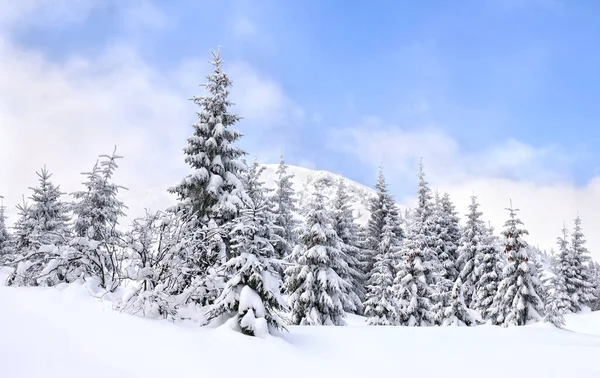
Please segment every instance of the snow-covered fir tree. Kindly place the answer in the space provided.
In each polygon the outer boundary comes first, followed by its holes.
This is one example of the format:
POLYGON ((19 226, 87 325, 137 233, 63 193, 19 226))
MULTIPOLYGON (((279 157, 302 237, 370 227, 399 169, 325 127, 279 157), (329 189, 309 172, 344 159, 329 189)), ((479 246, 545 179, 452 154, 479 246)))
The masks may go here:
POLYGON ((0 251, 2 251, 1 247, 2 248, 8 244, 9 242, 9 235, 6 223, 5 207, 1 203, 0 205, 0 251))
POLYGON ((475 275, 479 279, 475 283, 474 291, 471 306, 471 308, 479 313, 483 319, 489 319, 489 312, 491 307, 500 282, 503 268, 501 258, 500 251, 496 244, 492 227, 486 227, 480 246, 479 251, 480 261, 478 261, 477 268, 475 275))
POLYGON ((533 263, 535 267, 535 270, 539 284, 537 288, 538 297, 539 296, 543 303, 546 303, 548 294, 548 278, 546 277, 543 253, 539 248, 529 245, 529 253, 530 259, 533 263))
POLYGON ((398 248, 393 241, 395 236, 393 228, 394 222, 389 214, 385 220, 380 243, 379 248, 375 257, 375 262, 373 269, 366 287, 366 298, 364 306, 365 308, 364 314, 367 319, 367 324, 372 325, 394 325, 398 316, 394 289, 393 291, 394 271, 395 271, 394 264, 397 258, 398 248))
MULTIPOLYGON (((351 284, 352 288, 349 293, 352 300, 352 306, 346 307, 345 311, 354 311, 358 313, 362 312, 362 303, 365 297, 365 281, 360 262, 360 254, 359 243, 357 238, 358 230, 358 225, 354 222, 354 218, 350 204, 350 199, 343 179, 339 179, 336 194, 333 200, 331 217, 333 227, 341 242, 340 247, 342 253, 342 257, 348 266, 347 274, 341 277, 351 284)), ((391 238, 388 242, 392 242, 391 238)))
POLYGON ((463 291, 466 305, 470 307, 475 291, 477 282, 479 281, 478 273, 482 270, 477 266, 482 260, 482 243, 485 238, 486 232, 484 223, 481 219, 482 213, 479 209, 479 204, 475 195, 472 195, 469 207, 469 211, 466 215, 466 223, 462 229, 459 243, 457 265, 460 270, 460 275, 463 285, 463 291))
MULTIPOLYGON (((16 252, 19 256, 15 262, 17 263, 15 273, 9 280, 10 284, 21 285, 38 285, 47 280, 41 274, 51 258, 51 254, 45 249, 41 250, 41 246, 60 246, 69 243, 69 223, 68 206, 61 200, 62 194, 60 187, 53 184, 50 179, 51 175, 45 166, 41 171, 37 173, 39 183, 37 187, 32 188, 31 205, 24 204, 19 207, 21 218, 17 224, 17 231, 18 243, 16 252)), ((51 285, 51 282, 44 282, 51 285)))
POLYGON ((568 293, 572 300, 572 304, 571 311, 578 312, 585 306, 589 306, 591 302, 595 299, 594 294, 594 286, 592 280, 590 269, 591 258, 589 252, 585 246, 586 241, 582 229, 582 223, 581 219, 578 215, 574 222, 574 226, 571 238, 570 259, 569 257, 570 269, 570 274, 565 275, 565 280, 567 287, 568 293))
POLYGON ((219 280, 217 269, 231 257, 229 234, 226 229, 226 224, 236 218, 246 202, 250 201, 240 177, 246 166, 240 159, 246 153, 235 145, 242 135, 239 131, 232 129, 241 117, 231 112, 232 103, 228 98, 232 82, 229 77, 223 70, 223 62, 219 50, 213 53, 213 59, 210 63, 214 66, 213 72, 207 76, 206 95, 194 97, 193 101, 199 108, 197 121, 193 126, 193 132, 184 151, 185 161, 193 171, 176 186, 168 190, 178 196, 179 203, 173 210, 184 218, 186 227, 186 248, 180 252, 186 264, 186 276, 174 294, 188 293, 188 297, 203 303, 212 301, 219 293, 219 288, 213 285, 219 280))
POLYGON ((436 322, 439 324, 443 321, 452 293, 454 283, 458 274, 456 267, 456 255, 459 233, 458 219, 454 210, 454 206, 446 194, 444 201, 436 191, 432 217, 433 221, 434 232, 432 240, 432 247, 436 256, 439 261, 439 269, 435 276, 435 301, 434 310, 436 318, 436 322))
POLYGON ((460 277, 458 277, 453 285, 451 296, 449 303, 445 309, 444 314, 443 326, 470 326, 476 324, 476 320, 465 304, 462 292, 462 282, 460 277))
POLYGON ((454 282, 460 273, 457 265, 458 253, 458 249, 460 242, 461 233, 460 222, 455 206, 452 202, 448 193, 444 193, 440 202, 440 209, 442 225, 444 230, 443 235, 445 253, 446 257, 442 259, 440 256, 440 261, 446 272, 447 278, 454 282))
MULTIPOLYGON (((272 206, 271 200, 273 189, 266 188, 260 178, 263 173, 266 169, 266 167, 259 164, 256 158, 250 166, 244 171, 240 172, 240 179, 244 186, 246 193, 253 202, 258 203, 264 203, 268 210, 272 210, 273 204, 272 206)), ((246 163, 242 158, 242 161, 245 165, 246 163)))
POLYGON ((507 209, 509 213, 509 218, 505 223, 505 229, 502 233, 507 261, 502 273, 502 279, 489 312, 491 321, 495 324, 506 326, 521 326, 532 320, 539 320, 543 313, 543 303, 537 292, 538 280, 535 266, 530 259, 528 246, 524 238, 529 232, 522 227, 523 223, 517 216, 518 209, 513 208, 511 202, 511 207, 507 209))
POLYGON ((27 202, 23 196, 22 204, 16 205, 18 217, 13 226, 13 235, 11 243, 11 249, 15 254, 19 254, 25 251, 29 251, 33 243, 30 237, 32 235, 35 224, 34 220, 30 215, 31 206, 27 202))
POLYGON ((593 311, 600 311, 600 265, 597 261, 593 261, 591 265, 591 272, 593 277, 595 298, 592 302, 590 306, 593 311))
POLYGON ((232 128, 242 117, 230 112, 230 108, 233 104, 228 98, 232 82, 229 77, 223 70, 223 62, 219 50, 213 53, 213 59, 210 63, 214 66, 213 72, 207 76, 207 83, 203 85, 209 93, 205 96, 192 97, 194 102, 199 108, 198 121, 193 125, 194 133, 188 140, 188 144, 184 150, 186 163, 194 170, 176 186, 169 189, 170 192, 176 194, 181 202, 179 206, 188 210, 205 225, 211 218, 220 226, 236 217, 239 210, 243 207, 242 200, 245 194, 239 174, 246 169, 240 158, 246 153, 234 144, 243 134, 232 128))
POLYGON ((287 268, 285 273, 287 290, 290 294, 289 301, 291 309, 291 319, 293 324, 306 325, 345 325, 344 319, 345 315, 344 308, 352 305, 348 293, 352 288, 351 284, 342 278, 347 275, 348 266, 342 257, 339 238, 333 228, 331 220, 328 216, 321 191, 317 190, 314 194, 305 216, 306 220, 299 237, 300 244, 296 246, 292 256, 293 265, 287 268))
POLYGON ((295 213, 298 212, 296 195, 292 185, 294 175, 287 173, 288 166, 286 164, 283 155, 281 155, 280 162, 276 174, 275 183, 276 187, 273 198, 276 208, 276 219, 275 223, 278 228, 276 232, 285 242, 284 244, 276 244, 276 250, 279 258, 286 258, 291 254, 293 246, 297 241, 297 230, 299 223, 295 217, 295 213))
POLYGON ((369 210, 371 214, 366 229, 366 239, 364 243, 362 262, 364 273, 367 279, 372 271, 378 249, 381 242, 382 232, 385 225, 385 219, 389 216, 394 237, 392 243, 397 246, 401 245, 404 234, 400 224, 400 217, 398 209, 391 194, 389 192, 388 187, 383 172, 383 168, 380 166, 377 182, 375 186, 377 194, 371 201, 369 210))
POLYGON ((284 328, 279 313, 287 307, 280 295, 281 289, 280 262, 277 258, 274 246, 275 239, 274 226, 274 217, 266 200, 258 198, 257 203, 253 201, 247 204, 241 215, 237 220, 231 231, 232 249, 233 256, 224 266, 226 273, 229 278, 221 295, 217 298, 210 311, 209 318, 215 318, 221 316, 228 318, 242 333, 252 336, 262 336, 274 330, 284 328))
POLYGON ((6 224, 5 207, 0 203, 0 266, 4 265, 10 257, 11 253, 10 247, 11 241, 11 236, 8 231, 6 224))
POLYGON ((420 164, 418 179, 419 185, 417 206, 411 214, 412 218, 409 223, 401 252, 402 257, 396 269, 396 276, 394 282, 394 288, 398 301, 399 321, 400 325, 415 326, 432 325, 435 321, 437 298, 436 285, 441 269, 438 258, 434 249, 435 229, 433 218, 433 208, 431 191, 425 179, 425 175, 422 164, 420 164))
POLYGON ((563 278, 559 276, 554 276, 551 280, 550 289, 545 306, 545 315, 544 320, 558 327, 564 326, 565 324, 564 314, 570 309, 564 305, 569 303, 569 299, 566 293, 566 289, 563 278))
POLYGON ((69 225, 70 218, 68 212, 68 205, 61 200, 63 194, 60 190, 60 187, 53 184, 50 180, 51 175, 45 166, 40 172, 37 172, 39 184, 34 188, 30 188, 33 192, 30 198, 32 202, 29 215, 35 222, 30 239, 32 243, 32 247, 37 248, 42 245, 59 245, 67 242, 70 234, 69 225))
MULTIPOLYGON (((568 292, 564 277, 561 271, 557 271, 550 280, 549 291, 545 304, 545 321, 549 322, 558 327, 563 326, 565 322, 563 315, 571 311, 572 302, 568 292)), ((562 231, 562 237, 557 238, 558 250, 558 261, 567 259, 570 253, 569 249, 568 234, 566 227, 564 227, 562 231)))
POLYGON ((127 189, 113 182, 113 176, 118 166, 117 161, 123 157, 116 155, 116 148, 111 155, 102 155, 91 172, 85 173, 86 180, 83 184, 86 189, 72 194, 75 199, 72 209, 74 216, 74 230, 76 237, 70 244, 77 249, 77 262, 70 269, 77 269, 82 275, 99 279, 101 287, 111 290, 117 289, 119 282, 119 266, 121 257, 119 253, 122 246, 122 234, 117 227, 126 207, 118 197, 119 191, 127 189))

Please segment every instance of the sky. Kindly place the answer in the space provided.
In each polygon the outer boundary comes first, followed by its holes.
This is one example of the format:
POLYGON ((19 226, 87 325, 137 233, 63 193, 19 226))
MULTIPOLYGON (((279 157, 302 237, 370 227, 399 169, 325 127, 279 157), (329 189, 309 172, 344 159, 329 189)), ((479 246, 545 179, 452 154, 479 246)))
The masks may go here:
POLYGON ((600 3, 590 0, 538 0, 390 1, 366 1, 184 0, 175 1, 129 0, 0 0, 0 195, 4 195, 9 217, 14 220, 15 206, 36 182, 35 172, 45 164, 66 193, 80 189, 81 173, 91 170, 97 155, 113 151, 115 144, 123 158, 116 180, 130 189, 122 195, 133 215, 140 215, 144 208, 159 209, 173 200, 164 190, 189 173, 181 155, 197 111, 189 98, 203 93, 201 85, 209 71, 210 51, 220 46, 226 69, 233 81, 232 96, 241 117, 242 147, 261 162, 275 163, 282 152, 290 164, 335 172, 372 187, 379 165, 383 165, 391 190, 400 204, 414 204, 417 166, 421 157, 432 189, 449 192, 463 215, 473 192, 479 197, 485 217, 499 230, 503 224, 510 199, 519 210, 533 244, 552 249, 563 225, 571 226, 573 218, 580 213, 592 253, 600 259, 600 236, 593 235, 600 225, 600 113, 595 110, 600 93, 600 51, 595 48, 600 32, 600 3))

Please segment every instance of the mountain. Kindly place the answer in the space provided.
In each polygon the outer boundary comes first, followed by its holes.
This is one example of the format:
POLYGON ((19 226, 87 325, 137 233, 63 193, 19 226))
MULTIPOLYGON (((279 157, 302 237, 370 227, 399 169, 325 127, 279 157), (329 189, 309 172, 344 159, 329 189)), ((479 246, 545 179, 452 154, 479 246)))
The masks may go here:
MULTIPOLYGON (((370 200, 376 196, 376 191, 373 189, 340 175, 325 171, 316 170, 290 165, 288 165, 288 173, 294 175, 293 183, 293 187, 296 192, 300 209, 304 208, 310 200, 312 194, 316 190, 314 184, 319 181, 325 184, 324 195, 330 200, 334 199, 338 184, 341 179, 344 182, 351 198, 351 205, 357 224, 366 225, 370 216, 369 205, 370 200)), ((261 177, 267 188, 274 188, 278 164, 262 164, 266 168, 261 177)), ((399 206, 402 211, 405 207, 399 206)))

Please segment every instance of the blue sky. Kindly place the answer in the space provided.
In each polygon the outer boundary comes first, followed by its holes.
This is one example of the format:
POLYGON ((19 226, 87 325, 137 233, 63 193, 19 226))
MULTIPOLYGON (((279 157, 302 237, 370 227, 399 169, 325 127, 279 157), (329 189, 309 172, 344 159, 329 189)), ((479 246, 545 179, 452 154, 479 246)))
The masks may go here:
MULTIPOLYGON (((372 171, 326 144, 330 131, 357 125, 363 117, 375 116, 387 123, 408 129, 432 125, 454 139, 465 152, 480 150, 511 137, 534 147, 553 146, 567 151, 570 159, 560 172, 579 184, 587 182, 597 171, 598 154, 596 145, 600 138, 599 115, 595 106, 600 93, 600 55, 594 47, 600 34, 600 4, 594 1, 502 0, 445 2, 379 1, 305 1, 299 2, 260 1, 155 1, 150 6, 160 15, 140 26, 129 25, 128 13, 113 4, 97 6, 77 22, 25 23, 13 31, 15 40, 22 45, 43 51, 49 58, 59 60, 70 54, 91 54, 108 45, 126 41, 134 45, 145 61, 158 70, 171 70, 183 60, 207 56, 209 50, 221 44, 226 60, 243 61, 270 75, 305 112, 316 115, 296 122, 287 137, 298 142, 287 148, 291 163, 308 154, 320 156, 312 161, 318 167, 342 172, 362 182, 372 171), (238 33, 235 25, 242 19, 250 30, 238 33)), ((202 81, 204 72, 198 72, 198 83, 202 81)), ((241 126, 247 134, 253 132, 241 126)))
MULTIPOLYGON (((417 163, 422 157, 433 188, 450 192, 462 215, 473 192, 478 195, 486 216, 500 229, 509 199, 522 209, 522 217, 536 241, 552 247, 565 219, 568 223, 579 210, 588 229, 600 228, 600 151, 600 116, 595 106, 600 95, 600 53, 596 47, 600 31, 600 3, 592 0, 348 1, 286 1, 30 0, 0 3, 0 189, 14 219, 14 205, 35 181, 34 171, 46 163, 67 193, 80 188, 80 172, 87 171, 98 154, 111 150, 116 143, 124 157, 119 178, 130 190, 123 194, 133 212, 169 203, 165 189, 188 173, 181 150, 191 132, 196 110, 188 98, 201 94, 211 50, 220 45, 234 84, 232 95, 244 120, 238 126, 245 134, 241 146, 264 162, 276 162, 282 150, 289 163, 339 173, 367 185, 374 184, 378 166, 383 163, 392 192, 401 204, 414 202, 417 163)), ((600 236, 589 235, 591 245, 600 253, 600 236)))

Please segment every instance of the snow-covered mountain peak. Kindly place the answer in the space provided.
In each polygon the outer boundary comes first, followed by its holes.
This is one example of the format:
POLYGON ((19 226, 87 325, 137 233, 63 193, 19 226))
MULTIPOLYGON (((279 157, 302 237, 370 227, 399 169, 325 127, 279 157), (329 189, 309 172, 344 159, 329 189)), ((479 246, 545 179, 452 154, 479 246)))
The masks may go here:
MULTIPOLYGON (((351 199, 351 204, 357 223, 365 226, 370 216, 369 207, 369 202, 376 194, 375 190, 366 186, 349 179, 341 175, 325 171, 310 169, 296 166, 288 165, 288 173, 294 175, 293 183, 293 187, 297 194, 300 208, 306 206, 312 194, 316 189, 314 183, 319 182, 324 183, 324 194, 328 199, 333 200, 340 180, 344 181, 351 199)), ((267 188, 274 188, 277 175, 278 164, 264 164, 265 169, 261 177, 267 188)))

